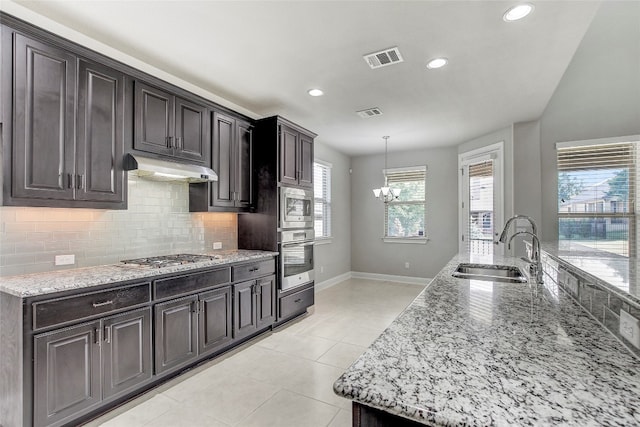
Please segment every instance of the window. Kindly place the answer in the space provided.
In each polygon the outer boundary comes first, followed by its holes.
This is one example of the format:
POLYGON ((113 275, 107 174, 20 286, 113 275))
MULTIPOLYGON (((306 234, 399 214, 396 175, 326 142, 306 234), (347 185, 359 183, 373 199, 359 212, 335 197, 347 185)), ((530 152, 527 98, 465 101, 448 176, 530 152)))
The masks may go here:
POLYGON ((398 199, 385 203, 385 238, 426 238, 425 228, 426 210, 426 166, 418 167, 387 169, 386 174, 387 186, 401 191, 398 199))
POLYGON ((635 208, 638 155, 637 144, 633 142, 616 142, 614 143, 595 143, 580 145, 558 144, 557 149, 558 171, 558 208, 559 240, 568 240, 587 246, 625 256, 636 256, 636 227, 635 208))
POLYGON ((332 164, 316 160, 314 163, 314 226, 316 239, 328 238, 331 237, 331 172, 332 164))

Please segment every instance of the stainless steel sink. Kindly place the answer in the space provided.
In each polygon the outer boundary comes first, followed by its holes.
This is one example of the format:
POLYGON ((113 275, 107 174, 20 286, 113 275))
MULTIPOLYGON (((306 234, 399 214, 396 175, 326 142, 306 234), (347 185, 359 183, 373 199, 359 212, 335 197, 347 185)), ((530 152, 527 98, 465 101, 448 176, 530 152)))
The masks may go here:
POLYGON ((527 276, 518 266, 484 264, 460 263, 452 275, 454 277, 473 280, 480 280, 513 283, 525 283, 529 280, 527 276))

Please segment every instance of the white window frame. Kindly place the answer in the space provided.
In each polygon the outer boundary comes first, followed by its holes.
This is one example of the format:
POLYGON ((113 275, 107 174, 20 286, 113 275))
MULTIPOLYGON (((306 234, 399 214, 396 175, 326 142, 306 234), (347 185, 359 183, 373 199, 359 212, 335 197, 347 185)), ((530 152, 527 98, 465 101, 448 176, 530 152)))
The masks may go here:
MULTIPOLYGON (((634 196, 630 202, 635 204, 629 206, 629 210, 623 209, 618 212, 617 201, 612 213, 606 213, 598 212, 597 204, 592 211, 589 207, 589 203, 585 203, 583 212, 569 210, 564 214, 559 211, 559 206, 557 207, 556 212, 557 225, 559 229, 559 223, 561 218, 599 217, 620 218, 629 218, 628 243, 628 252, 626 256, 632 258, 636 258, 639 234, 637 230, 640 225, 639 220, 639 206, 637 201, 634 196)), ((624 143, 636 144, 640 148, 640 135, 627 135, 629 136, 609 137, 587 140, 565 141, 555 143, 556 153, 556 162, 558 149, 586 147, 597 145, 624 143)), ((630 171, 636 174, 635 179, 636 183, 640 178, 640 163, 636 157, 635 171, 630 171)), ((559 166, 556 164, 556 179, 559 174, 559 166)), ((631 190, 637 193, 640 190, 637 186, 631 190)), ((558 189, 556 184, 556 196, 558 189)), ((560 238, 558 229, 558 240, 560 238)))
POLYGON ((332 206, 331 202, 332 182, 332 164, 328 162, 318 159, 314 159, 314 177, 316 165, 327 170, 327 187, 326 185, 327 194, 318 195, 314 190, 314 212, 315 210, 315 206, 319 203, 323 205, 323 212, 326 208, 329 212, 323 218, 323 230, 328 230, 328 235, 315 235, 315 239, 317 244, 331 243, 332 239, 332 206))
POLYGON ((425 193, 422 201, 408 202, 414 204, 418 204, 422 203, 424 206, 424 236, 406 237, 396 237, 387 235, 388 213, 388 206, 396 203, 403 204, 409 203, 407 202, 402 202, 392 201, 385 203, 383 223, 383 242, 388 243, 417 244, 424 244, 428 241, 427 224, 427 175, 428 169, 426 165, 422 166, 416 166, 384 169, 383 174, 385 177, 385 182, 388 173, 399 172, 423 171, 425 175, 424 182, 424 189, 425 193))

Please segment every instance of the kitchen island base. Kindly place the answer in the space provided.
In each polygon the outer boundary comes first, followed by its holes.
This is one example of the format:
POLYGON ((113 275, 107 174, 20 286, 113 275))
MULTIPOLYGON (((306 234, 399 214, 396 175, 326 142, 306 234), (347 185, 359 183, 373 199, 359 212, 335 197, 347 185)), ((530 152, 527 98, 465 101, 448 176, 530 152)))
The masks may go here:
POLYGON ((354 401, 352 404, 352 427, 414 427, 425 426, 423 424, 395 415, 367 406, 354 401))

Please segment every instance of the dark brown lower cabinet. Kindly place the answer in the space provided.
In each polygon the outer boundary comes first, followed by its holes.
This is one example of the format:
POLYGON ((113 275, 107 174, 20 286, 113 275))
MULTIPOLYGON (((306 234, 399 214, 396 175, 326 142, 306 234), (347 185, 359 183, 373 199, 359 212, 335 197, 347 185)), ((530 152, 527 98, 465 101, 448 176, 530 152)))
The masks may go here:
POLYGON ((53 424, 69 416, 98 404, 101 399, 100 332, 100 320, 35 336, 34 356, 34 427, 45 426, 53 424))
POLYGON ((102 352, 103 358, 103 398, 107 398, 125 391, 151 378, 152 372, 151 341, 151 310, 149 307, 103 319, 103 348, 102 352))
POLYGON ((257 328, 261 329, 274 323, 276 319, 276 279, 274 275, 257 280, 256 286, 257 296, 256 294, 257 314, 257 328))
POLYGON ((236 339, 245 337, 257 331, 274 323, 276 316, 275 296, 276 288, 276 280, 274 274, 260 279, 234 284, 234 312, 235 316, 234 321, 234 338, 236 339))
POLYGON ((34 362, 34 426, 54 425, 68 417, 98 404, 102 400, 126 391, 151 378, 151 310, 147 307, 95 321, 38 335, 34 338, 35 345, 34 362))
POLYGON ((257 330, 256 317, 255 288, 256 280, 233 284, 234 290, 234 338, 238 339, 249 335, 257 330))
POLYGON ((202 355, 220 350, 232 341, 232 303, 231 286, 225 286, 214 290, 155 305, 155 349, 156 373, 161 373, 187 364, 202 355))
POLYGON ((202 354, 213 352, 222 348, 232 341, 232 295, 230 285, 225 287, 211 291, 200 295, 199 324, 199 352, 202 354))
POLYGON ((197 337, 198 330, 197 326, 197 307, 198 297, 196 295, 159 304, 154 307, 155 317, 155 372, 160 373, 183 365, 196 358, 198 354, 197 337))
POLYGON ((419 427, 425 425, 415 421, 374 408, 354 401, 352 404, 352 427, 419 427))
MULTIPOLYGON (((231 348, 245 338, 266 330, 276 321, 276 261, 271 258, 185 275, 161 277, 146 283, 127 284, 53 298, 35 298, 20 305, 30 307, 30 314, 24 314, 32 321, 31 337, 27 341, 33 344, 33 417, 3 425, 18 425, 42 427, 56 427, 76 424, 89 418, 173 374, 208 357, 231 348)), ((31 398, 31 391, 27 391, 25 401, 31 398)), ((0 417, 0 424, 7 420, 0 417)))

